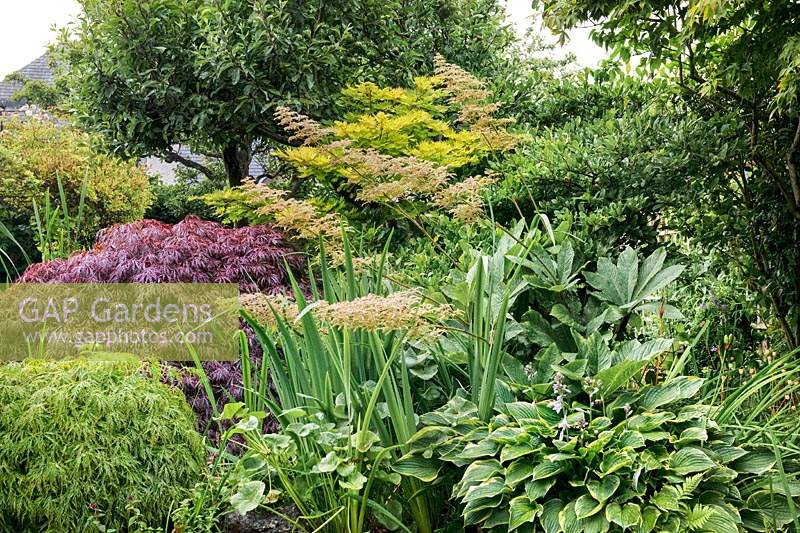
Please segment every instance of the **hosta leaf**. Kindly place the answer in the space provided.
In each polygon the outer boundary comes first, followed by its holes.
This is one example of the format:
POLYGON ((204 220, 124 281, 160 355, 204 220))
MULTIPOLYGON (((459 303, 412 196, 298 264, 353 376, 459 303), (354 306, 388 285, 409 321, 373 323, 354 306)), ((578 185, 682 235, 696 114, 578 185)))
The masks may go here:
POLYGON ((530 481, 525 484, 525 490, 527 497, 534 501, 544 498, 549 491, 556 482, 556 479, 550 478, 542 480, 530 481))
POLYGON ((579 523, 575 511, 575 502, 573 501, 565 505, 559 513, 559 523, 561 530, 565 533, 578 533, 582 530, 579 528, 579 523))
POLYGON ((521 424, 528 420, 538 420, 539 416, 536 404, 525 402, 511 402, 504 406, 509 415, 516 421, 521 424))
POLYGON ((508 467, 506 473, 506 485, 512 488, 524 481, 533 475, 534 467, 533 462, 525 458, 514 461, 508 467))
POLYGON ((670 459, 670 468, 677 473, 683 475, 698 472, 703 472, 717 466, 702 449, 694 447, 688 447, 679 450, 672 455, 670 459))
POLYGON ((507 526, 509 522, 509 512, 505 509, 496 509, 482 522, 481 527, 489 531, 495 528, 503 528, 507 526))
POLYGON ((633 459, 629 454, 621 452, 611 451, 613 452, 606 453, 600 465, 600 469, 603 475, 607 475, 629 466, 633 463, 633 459))
POLYGON ((699 427, 690 427, 681 432, 679 439, 674 443, 677 446, 683 445, 694 442, 706 442, 708 439, 708 434, 705 428, 699 427))
MULTIPOLYGON (((628 428, 642 432, 648 432, 659 427, 666 422, 674 418, 674 414, 667 412, 659 412, 655 413, 644 413, 631 417, 628 422, 628 428)), ((648 439, 647 434, 644 438, 648 439)))
POLYGON ((650 361, 655 356, 669 349, 673 344, 673 339, 665 338, 656 338, 643 343, 635 339, 627 342, 620 347, 614 358, 614 362, 617 363, 624 361, 650 361))
POLYGON ((475 459, 495 455, 498 449, 498 444, 487 439, 485 439, 477 443, 468 443, 458 456, 461 459, 475 459))
POLYGON ((559 499, 551 499, 544 504, 540 521, 545 533, 558 533, 561 527, 559 521, 559 514, 563 508, 563 502, 559 499))
POLYGON ((725 444, 717 444, 710 447, 719 457, 719 460, 724 464, 735 460, 747 454, 745 450, 741 448, 725 444))
POLYGON ((392 465, 392 469, 396 472, 404 476, 409 476, 414 477, 424 482, 429 483, 435 480, 443 464, 442 461, 415 456, 408 455, 401 458, 392 465))
POLYGON ((588 494, 584 494, 575 501, 575 511, 576 517, 580 520, 591 516, 603 509, 603 503, 598 501, 588 494))
POLYGON ((703 529, 716 533, 738 533, 739 531, 738 523, 741 520, 735 520, 733 516, 727 512, 721 507, 715 505, 710 507, 715 511, 707 520, 703 529))
POLYGON ((654 529, 659 517, 660 517, 661 513, 659 510, 651 506, 647 506, 642 511, 642 520, 641 533, 650 533, 654 529))
POLYGON ((478 484, 495 476, 504 469, 496 459, 485 460, 475 461, 467 467, 460 481, 461 488, 458 497, 462 497, 470 486, 478 484))
POLYGON ((680 493, 674 486, 669 485, 665 486, 651 498, 650 502, 659 508, 664 511, 676 511, 680 508, 679 503, 680 493))
POLYGON ((605 515, 607 520, 618 525, 624 529, 636 527, 640 525, 642 518, 640 506, 633 503, 626 503, 623 507, 616 503, 611 503, 606 508, 605 515))
POLYGON ((550 462, 545 462, 536 466, 533 471, 532 478, 534 481, 548 478, 556 475, 562 471, 563 467, 560 463, 550 462))
POLYGON ((599 481, 595 480, 588 482, 586 486, 593 498, 600 502, 604 502, 611 497, 620 485, 620 478, 614 475, 609 475, 599 481))
POLYGON ((629 447, 634 449, 646 446, 644 437, 641 433, 637 431, 625 430, 620 435, 618 439, 618 445, 621 447, 629 447))
POLYGON ((508 528, 509 533, 515 530, 524 524, 533 522, 538 514, 542 511, 542 507, 539 503, 532 502, 525 496, 519 496, 510 501, 508 528))
POLYGON ((537 452, 543 448, 543 445, 534 446, 533 443, 526 443, 524 444, 507 445, 502 448, 500 455, 500 461, 503 463, 537 452))
POLYGON ((644 388, 639 397, 638 404, 642 408, 648 410, 653 410, 664 405, 680 400, 689 398, 695 395, 700 389, 705 381, 701 378, 690 376, 681 376, 673 379, 666 383, 659 386, 651 386, 644 388))
POLYGON ((490 498, 501 494, 505 489, 505 484, 501 477, 495 477, 469 488, 466 495, 463 499, 464 503, 483 498, 490 498))
POLYGON ((739 458, 729 465, 730 467, 738 472, 743 473, 761 474, 770 470, 775 465, 776 461, 774 454, 767 451, 753 451, 739 458))
POLYGON ((603 513, 600 513, 579 521, 579 525, 582 529, 584 533, 604 533, 608 531, 610 525, 603 513))

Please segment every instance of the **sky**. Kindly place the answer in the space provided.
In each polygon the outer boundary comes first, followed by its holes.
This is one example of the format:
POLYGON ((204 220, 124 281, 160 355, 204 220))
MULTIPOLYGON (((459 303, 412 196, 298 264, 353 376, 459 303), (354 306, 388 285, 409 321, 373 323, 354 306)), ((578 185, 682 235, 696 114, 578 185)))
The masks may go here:
MULTIPOLYGON (((3 5, 0 9, 0 79, 26 65, 44 52, 48 43, 54 39, 53 25, 65 25, 80 11, 77 0, 0 0, 3 5)), ((579 63, 585 66, 595 66, 605 55, 604 51, 591 42, 588 37, 588 30, 578 29, 571 32, 570 43, 556 51, 556 55, 561 55, 571 52, 575 54, 579 63)), ((520 33, 524 33, 528 26, 533 23, 531 4, 530 0, 507 0, 507 8, 510 18, 520 33)))

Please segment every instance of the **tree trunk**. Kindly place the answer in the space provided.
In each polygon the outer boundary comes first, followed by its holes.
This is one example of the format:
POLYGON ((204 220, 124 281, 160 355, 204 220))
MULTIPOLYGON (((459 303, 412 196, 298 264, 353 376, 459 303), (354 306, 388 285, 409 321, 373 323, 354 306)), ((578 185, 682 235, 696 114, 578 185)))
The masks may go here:
POLYGON ((224 148, 222 156, 229 184, 232 187, 241 185, 243 181, 249 174, 249 168, 252 157, 249 146, 240 146, 232 145, 224 148))

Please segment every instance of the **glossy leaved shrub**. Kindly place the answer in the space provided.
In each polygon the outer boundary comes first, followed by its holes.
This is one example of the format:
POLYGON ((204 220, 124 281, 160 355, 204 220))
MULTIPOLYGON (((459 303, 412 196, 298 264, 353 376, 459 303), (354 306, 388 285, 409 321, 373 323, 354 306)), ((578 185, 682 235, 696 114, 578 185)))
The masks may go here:
MULTIPOLYGON (((279 293, 290 289, 286 266, 300 270, 304 264, 304 258, 283 242, 283 234, 267 225, 230 228, 191 216, 174 225, 148 220, 108 228, 99 235, 96 245, 89 251, 76 254, 69 258, 33 265, 17 280, 24 283, 239 283, 241 292, 279 293)), ((204 362, 204 368, 220 407, 230 398, 242 399, 242 382, 241 363, 237 362, 204 362)), ((175 379, 198 415, 200 427, 205 427, 212 413, 211 404, 198 377, 189 372, 175 379)), ((250 353, 254 361, 260 359, 260 346, 251 340, 250 353)))
POLYGON ((111 224, 130 222, 141 218, 151 201, 151 194, 146 172, 138 164, 107 155, 96 149, 94 145, 95 139, 83 132, 66 124, 57 124, 51 121, 31 119, 24 122, 13 120, 5 123, 0 134, 0 202, 7 211, 0 215, 0 219, 31 218, 34 212, 33 201, 41 209, 48 195, 53 203, 61 198, 60 181, 66 203, 74 216, 83 194, 83 207, 80 238, 89 244, 98 230, 111 224))
POLYGON ((205 466, 206 454, 202 436, 194 430, 195 417, 179 392, 139 373, 135 365, 77 360, 66 362, 31 361, 0 366, 0 478, 0 531, 98 531, 97 524, 123 530, 132 512, 136 512, 149 523, 166 523, 171 507, 187 496, 189 490, 200 478, 205 466))

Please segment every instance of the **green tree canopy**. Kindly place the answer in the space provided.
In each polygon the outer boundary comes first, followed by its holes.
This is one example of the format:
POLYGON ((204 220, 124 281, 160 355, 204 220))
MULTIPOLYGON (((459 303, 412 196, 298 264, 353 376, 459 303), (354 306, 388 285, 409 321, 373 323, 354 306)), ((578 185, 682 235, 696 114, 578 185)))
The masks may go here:
POLYGON ((389 0, 300 1, 272 0, 81 0, 83 12, 77 23, 64 30, 60 49, 73 107, 82 126, 103 134, 114 150, 137 156, 157 155, 210 174, 206 165, 184 159, 172 149, 178 143, 186 144, 196 152, 223 159, 230 183, 237 184, 245 177, 254 150, 289 141, 272 117, 278 104, 299 107, 318 119, 334 115, 336 94, 350 82, 367 80, 383 84, 406 82, 419 71, 429 71, 436 50, 482 73, 503 64, 503 54, 514 41, 513 31, 506 25, 504 9, 494 0, 444 0, 439 2, 389 0))
MULTIPOLYGON (((708 156, 719 161, 718 175, 694 174, 674 190, 683 193, 684 204, 694 207, 708 222, 698 235, 709 244, 725 248, 731 259, 749 271, 775 312, 789 346, 800 345, 800 253, 796 250, 800 234, 800 114, 797 107, 800 94, 800 10, 795 2, 724 2, 720 0, 693 0, 687 3, 669 0, 631 1, 545 0, 533 6, 543 5, 545 23, 564 38, 571 27, 589 22, 594 24, 593 37, 625 62, 639 54, 639 73, 666 80, 686 106, 685 112, 700 119, 703 132, 719 149, 708 156)), ((676 145, 674 158, 697 151, 689 136, 683 149, 676 145)))

